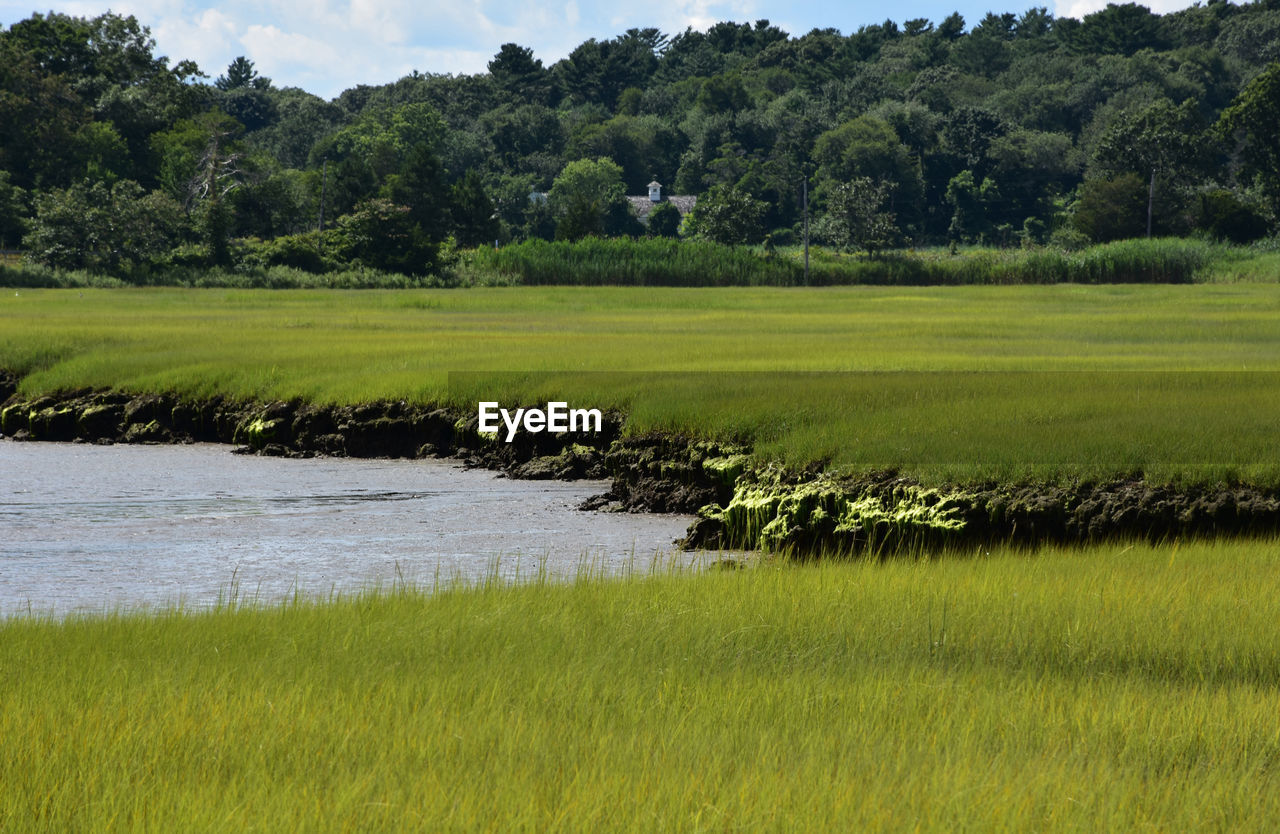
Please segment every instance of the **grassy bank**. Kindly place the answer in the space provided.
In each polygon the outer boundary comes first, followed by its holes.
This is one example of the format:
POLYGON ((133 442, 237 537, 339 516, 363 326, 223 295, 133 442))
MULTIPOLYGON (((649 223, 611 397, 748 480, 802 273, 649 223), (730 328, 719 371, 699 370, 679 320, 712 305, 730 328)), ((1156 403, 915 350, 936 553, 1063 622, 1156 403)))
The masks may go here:
POLYGON ((551 398, 625 410, 635 431, 665 429, 754 442, 760 454, 800 463, 822 460, 853 468, 900 466, 929 478, 971 479, 1039 474, 1129 474, 1139 469, 1163 477, 1275 479, 1280 463, 1272 423, 1280 401, 1280 292, 1273 283, 1204 286, 736 289, 542 288, 345 293, 202 290, 13 290, 0 295, 0 367, 23 373, 23 394, 91 387, 186 395, 349 403, 388 399, 473 407, 477 399, 535 402, 551 398))
POLYGON ((964 249, 953 254, 944 249, 888 252, 874 258, 813 246, 806 278, 801 247, 785 247, 772 252, 758 248, 728 247, 702 241, 600 239, 590 238, 575 242, 530 241, 497 249, 482 248, 465 253, 456 271, 466 284, 677 286, 823 286, 849 285, 936 286, 1076 283, 1190 283, 1208 274, 1213 265, 1248 263, 1252 257, 1247 251, 1194 240, 1174 239, 1134 240, 1098 245, 1076 253, 1053 249, 964 249))
POLYGON ((0 827, 33 830, 379 830, 383 829, 690 830, 1269 830, 1280 811, 1280 740, 1274 721, 1280 665, 1280 545, 1259 543, 964 555, 935 562, 861 563, 544 585, 373 594, 334 602, 193 614, 117 615, 58 623, 19 619, 0 622, 0 827))
POLYGON ((463 251, 436 275, 417 278, 360 267, 318 273, 282 266, 223 269, 192 267, 158 268, 129 280, 77 271, 56 270, 12 259, 0 263, 0 286, 55 288, 115 287, 130 284, 156 286, 287 289, 350 289, 495 286, 645 286, 684 287, 769 286, 955 286, 1076 283, 1096 284, 1276 281, 1280 276, 1280 261, 1274 246, 1235 247, 1187 239, 1130 240, 1094 246, 1075 253, 1053 248, 1017 249, 965 247, 954 253, 942 248, 887 252, 874 257, 812 246, 807 277, 801 246, 777 248, 726 246, 700 240, 586 238, 576 242, 532 240, 495 249, 487 247, 463 251))

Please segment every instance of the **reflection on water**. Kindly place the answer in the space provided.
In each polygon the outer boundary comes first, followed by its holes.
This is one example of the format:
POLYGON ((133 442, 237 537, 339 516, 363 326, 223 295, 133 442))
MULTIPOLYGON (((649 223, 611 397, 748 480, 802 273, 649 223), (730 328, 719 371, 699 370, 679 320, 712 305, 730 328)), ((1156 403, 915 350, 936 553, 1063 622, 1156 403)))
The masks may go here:
POLYGON ((437 461, 315 459, 293 460, 231 455, 226 446, 101 446, 0 441, 0 616, 28 610, 55 613, 181 603, 194 608, 214 603, 235 585, 241 598, 276 599, 300 592, 313 596, 402 580, 428 585, 439 579, 484 577, 496 569, 506 576, 544 571, 569 576, 586 563, 610 572, 648 567, 655 558, 671 558, 672 541, 684 533, 690 517, 579 512, 578 503, 607 489, 607 482, 537 482, 505 480, 485 471, 468 471, 437 461))

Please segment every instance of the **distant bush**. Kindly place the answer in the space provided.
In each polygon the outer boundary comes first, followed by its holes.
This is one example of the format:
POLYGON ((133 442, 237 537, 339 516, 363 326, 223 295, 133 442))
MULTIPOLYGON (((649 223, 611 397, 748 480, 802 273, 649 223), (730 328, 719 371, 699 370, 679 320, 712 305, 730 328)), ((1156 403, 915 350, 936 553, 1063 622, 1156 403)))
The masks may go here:
POLYGON ((13 265, 0 264, 0 286, 11 288, 65 288, 116 287, 127 286, 126 282, 113 276, 89 273, 83 270, 64 270, 29 262, 21 262, 13 265))
POLYGON ((243 265, 253 268, 266 268, 274 266, 284 266, 315 274, 326 273, 337 266, 331 257, 326 257, 326 252, 333 252, 336 244, 333 240, 334 232, 312 232, 283 236, 271 240, 263 241, 252 239, 244 241, 237 251, 237 258, 243 265))
POLYGON ((131 286, 168 286, 209 288, 316 289, 390 289, 452 286, 452 280, 434 276, 416 277, 384 272, 365 267, 346 268, 318 274, 286 266, 229 269, 202 267, 174 267, 149 274, 146 280, 125 281, 115 277, 90 273, 83 270, 60 270, 38 264, 24 263, 14 266, 0 266, 0 286, 18 288, 111 288, 131 286))
POLYGON ((1217 240, 1227 240, 1240 245, 1266 237, 1270 224, 1258 209, 1245 203, 1228 190, 1219 189, 1199 194, 1199 225, 1217 240))

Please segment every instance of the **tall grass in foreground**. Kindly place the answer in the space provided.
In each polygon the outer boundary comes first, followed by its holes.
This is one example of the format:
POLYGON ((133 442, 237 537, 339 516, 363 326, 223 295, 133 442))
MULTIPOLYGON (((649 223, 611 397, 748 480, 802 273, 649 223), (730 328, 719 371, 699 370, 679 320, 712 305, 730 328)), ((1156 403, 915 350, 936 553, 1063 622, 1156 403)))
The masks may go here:
POLYGON ((113 615, 56 622, 22 618, 0 622, 0 829, 11 830, 580 830, 1271 831, 1280 815, 1280 544, 1257 542, 962 555, 936 561, 836 564, 543 584, 372 593, 334 601, 189 614, 113 615))

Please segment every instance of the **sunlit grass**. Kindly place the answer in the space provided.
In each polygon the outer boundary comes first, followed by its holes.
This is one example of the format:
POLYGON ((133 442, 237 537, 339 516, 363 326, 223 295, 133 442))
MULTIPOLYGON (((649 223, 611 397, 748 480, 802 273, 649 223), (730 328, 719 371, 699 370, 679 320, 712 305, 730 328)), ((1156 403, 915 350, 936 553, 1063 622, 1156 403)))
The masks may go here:
POLYGON ((1275 541, 960 554, 936 560, 837 564, 571 582, 443 588, 434 593, 397 589, 332 601, 188 614, 111 615, 56 622, 16 618, 0 624, 0 828, 20 830, 816 830, 1271 830, 1280 812, 1280 732, 1275 721, 1280 663, 1280 545, 1275 541))
POLYGON ((1141 470, 1156 477, 1276 479, 1280 456, 1271 429, 1280 395, 1280 288, 1258 283, 1185 286, 1099 286, 787 289, 517 288, 462 291, 22 290, 0 294, 0 366, 27 373, 24 393, 108 386, 133 391, 346 403, 392 398, 473 408, 478 398, 531 402, 552 397, 627 411, 634 431, 659 428, 755 442, 760 453, 799 463, 822 460, 849 467, 900 466, 929 477, 988 477, 1125 474, 1141 470))

